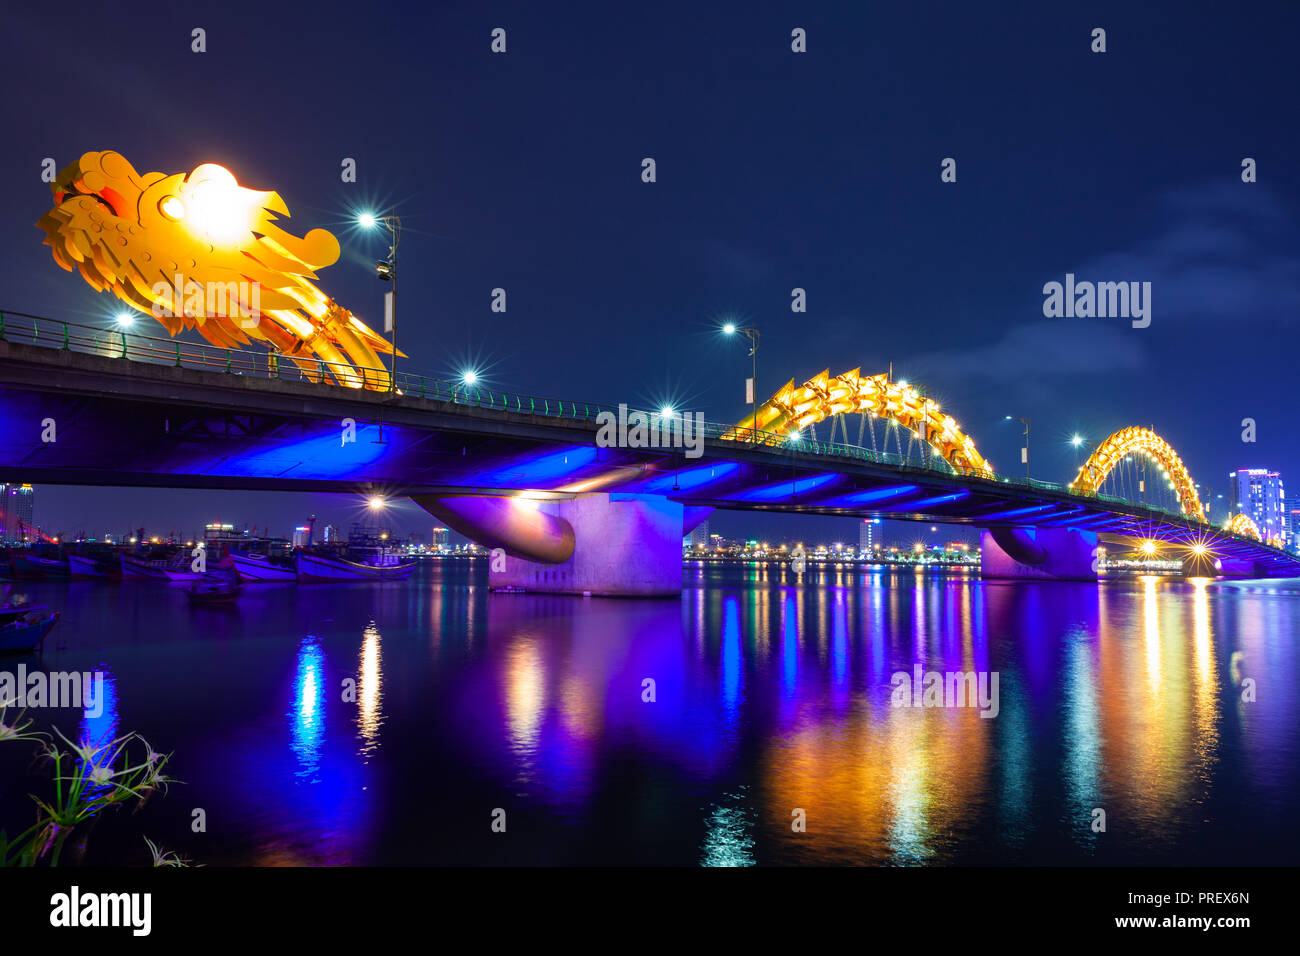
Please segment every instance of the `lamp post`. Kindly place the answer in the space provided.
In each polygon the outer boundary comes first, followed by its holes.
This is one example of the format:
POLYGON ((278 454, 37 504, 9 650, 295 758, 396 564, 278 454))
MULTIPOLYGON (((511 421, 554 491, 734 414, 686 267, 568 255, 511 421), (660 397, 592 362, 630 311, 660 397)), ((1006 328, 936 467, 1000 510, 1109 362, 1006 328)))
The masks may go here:
POLYGON ((1019 419, 1025 426, 1024 436, 1025 436, 1024 456, 1026 467, 1026 474, 1027 484, 1031 481, 1030 475, 1029 452, 1030 424, 1030 419, 1026 417, 1019 419))
POLYGON ((376 275, 380 280, 392 282, 392 287, 386 295, 385 330, 391 333, 392 356, 390 378, 390 390, 396 390, 396 366, 397 356, 396 333, 396 258, 401 235, 401 223, 394 206, 389 215, 381 216, 365 213, 358 216, 357 221, 360 226, 366 229, 382 226, 388 230, 391 240, 388 258, 379 260, 376 264, 376 275))
MULTIPOLYGON (((1019 420, 1025 427, 1024 433, 1025 443, 1022 449, 1022 460, 1026 467, 1026 475, 1027 483, 1030 479, 1029 452, 1030 420, 1028 417, 1020 417, 1019 420)), ((1011 421, 1014 416, 1006 415, 1003 420, 1011 421)))
POLYGON ((756 445, 758 425, 757 416, 758 407, 757 398, 758 392, 756 374, 756 355, 759 344, 760 332, 756 329, 748 327, 739 328, 731 322, 723 326, 723 332, 728 335, 733 335, 738 332, 744 334, 751 344, 749 354, 752 359, 752 367, 750 383, 750 402, 753 406, 751 425, 751 431, 752 443, 756 445))

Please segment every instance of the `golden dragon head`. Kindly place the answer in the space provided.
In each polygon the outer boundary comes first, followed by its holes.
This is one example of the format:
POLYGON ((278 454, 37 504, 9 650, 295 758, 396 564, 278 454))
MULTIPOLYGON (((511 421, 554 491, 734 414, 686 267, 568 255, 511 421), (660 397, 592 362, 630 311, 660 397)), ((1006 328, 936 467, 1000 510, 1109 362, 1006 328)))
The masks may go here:
POLYGON ((345 385, 387 388, 389 381, 378 354, 393 354, 388 342, 315 286, 315 270, 333 264, 341 254, 338 240, 327 230, 313 229, 300 239, 275 226, 276 214, 290 215, 278 193, 245 188, 222 166, 203 163, 188 174, 138 173, 119 152, 88 152, 61 171, 51 187, 55 206, 38 222, 59 266, 76 271, 97 291, 111 290, 132 307, 154 317, 173 335, 192 327, 211 343, 232 349, 258 341, 296 362, 312 379, 321 376, 345 385))

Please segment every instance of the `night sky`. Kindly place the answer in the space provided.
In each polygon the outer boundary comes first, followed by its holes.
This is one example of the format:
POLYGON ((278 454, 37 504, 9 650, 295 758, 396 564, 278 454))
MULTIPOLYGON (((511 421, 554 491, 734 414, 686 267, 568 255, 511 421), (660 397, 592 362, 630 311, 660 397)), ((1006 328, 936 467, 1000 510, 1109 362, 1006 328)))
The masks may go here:
MULTIPOLYGON (((925 384, 1002 473, 1019 472, 1019 431, 1004 416, 1031 416, 1035 476, 1066 482, 1073 476, 1072 432, 1095 442, 1125 424, 1152 425, 1180 451, 1197 481, 1225 494, 1230 469, 1277 468, 1300 491, 1296 412, 1300 295, 1298 83, 1300 10, 1294 3, 1005 3, 739 4, 325 3, 63 5, 3 14, 0 47, 5 147, 0 153, 0 308, 109 326, 117 301, 57 267, 34 224, 51 202, 40 162, 53 156, 59 169, 87 150, 117 149, 141 171, 180 172, 217 161, 251 188, 278 190, 291 210, 286 229, 331 228, 345 251, 318 284, 373 325, 382 326, 382 286, 371 271, 386 243, 348 227, 356 211, 396 205, 405 225, 400 260, 399 330, 407 368, 446 376, 474 366, 491 386, 539 395, 700 411, 714 421, 743 416, 746 348, 716 331, 727 319, 760 328, 759 391, 860 366, 925 384), (1143 330, 1119 319, 1043 317, 1043 285, 1070 272, 1082 280, 1152 282, 1152 324, 1143 330), (790 312, 792 288, 807 290, 807 313, 790 312), (357 160, 358 183, 339 181, 345 157, 357 160), (957 183, 939 181, 944 157, 957 160, 957 183), (207 53, 191 53, 192 28, 206 29, 207 53), (507 313, 490 311, 493 288, 507 289, 507 313), (641 182, 642 158, 657 160, 657 183, 641 182), (1258 182, 1242 183, 1242 158, 1257 160, 1258 182), (1091 53, 1093 27, 1106 29, 1107 53, 1091 53), (1241 421, 1255 418, 1259 441, 1243 445, 1241 421), (494 27, 506 29, 507 53, 490 52, 494 27), (793 28, 807 30, 807 53, 791 52, 793 28)), ((38 487, 36 520, 49 532, 192 529, 213 518, 288 530, 309 512, 340 521, 359 513, 354 499, 324 496, 38 487)), ((717 533, 852 539, 847 520, 766 518, 731 514, 713 519, 717 533)), ((432 520, 408 502, 399 524, 426 530, 432 520)))

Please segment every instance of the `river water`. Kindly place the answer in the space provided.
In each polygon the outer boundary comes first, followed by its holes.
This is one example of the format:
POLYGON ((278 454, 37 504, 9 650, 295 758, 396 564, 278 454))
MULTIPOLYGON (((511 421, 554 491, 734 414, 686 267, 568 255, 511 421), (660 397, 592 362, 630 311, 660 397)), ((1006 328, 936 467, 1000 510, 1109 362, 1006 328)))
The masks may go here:
MULTIPOLYGON (((982 582, 974 572, 812 566, 804 576, 753 565, 686 565, 681 600, 626 600, 488 593, 485 563, 427 561, 405 582, 249 586, 234 609, 191 609, 183 591, 165 583, 19 582, 13 590, 64 612, 42 656, 3 657, 0 666, 103 672, 106 701, 98 718, 70 709, 28 710, 40 725, 98 740, 136 731, 171 758, 178 784, 134 814, 116 814, 95 825, 86 863, 146 863, 142 835, 206 865, 423 864, 1297 864, 1300 856, 1294 817, 1300 785, 1300 581, 1213 582, 1128 577, 1098 584, 982 582), (970 674, 994 699, 933 707, 894 683, 919 673, 970 674), (193 832, 198 809, 207 829, 193 832)), ((30 823, 31 744, 0 742, 0 825, 12 833, 30 823)))

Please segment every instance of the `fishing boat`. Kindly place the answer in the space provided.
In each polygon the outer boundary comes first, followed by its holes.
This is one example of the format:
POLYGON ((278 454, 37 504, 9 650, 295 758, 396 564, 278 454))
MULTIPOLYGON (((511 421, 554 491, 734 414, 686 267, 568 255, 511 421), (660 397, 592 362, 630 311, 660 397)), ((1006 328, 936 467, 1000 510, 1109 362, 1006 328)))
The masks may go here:
POLYGON ((167 561, 160 559, 147 559, 127 554, 123 552, 120 556, 121 573, 124 578, 150 578, 166 580, 164 570, 167 566, 167 561))
POLYGON ((44 579, 57 578, 66 579, 69 575, 69 568, 67 563, 61 558, 56 559, 28 553, 13 553, 11 557, 12 573, 15 578, 22 579, 44 579))
POLYGON ((110 575, 110 567, 103 561, 92 555, 69 553, 67 557, 69 574, 71 578, 80 580, 99 579, 107 579, 110 575))
POLYGON ((205 572, 190 582, 187 593, 191 603, 197 605, 220 605, 234 603, 242 590, 242 586, 234 570, 205 572))
POLYGON ((250 553, 245 554, 232 550, 230 556, 234 563, 240 578, 246 581, 263 582, 296 581, 298 577, 297 568, 292 564, 280 563, 265 555, 250 553))
POLYGON ((45 638, 57 622, 60 616, 58 612, 42 613, 48 611, 48 607, 33 605, 6 605, 0 606, 0 652, 28 652, 40 648, 45 638))
POLYGON ((373 564, 359 563, 338 557, 299 551, 296 556, 296 567, 298 578, 306 580, 401 580, 408 577, 415 566, 414 562, 403 564, 373 564))

